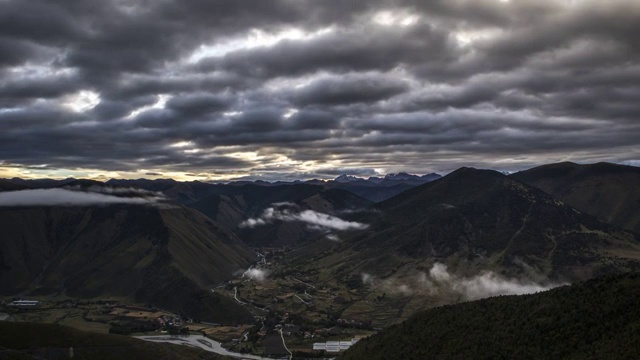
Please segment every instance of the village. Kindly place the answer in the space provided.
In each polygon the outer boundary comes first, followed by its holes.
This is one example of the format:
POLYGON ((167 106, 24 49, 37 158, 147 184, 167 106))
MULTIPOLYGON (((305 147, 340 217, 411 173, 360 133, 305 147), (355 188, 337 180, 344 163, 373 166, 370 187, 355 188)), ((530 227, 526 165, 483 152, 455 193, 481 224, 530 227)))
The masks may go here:
POLYGON ((345 350, 360 339, 375 333, 370 322, 340 317, 339 313, 342 307, 359 294, 344 288, 314 285, 307 274, 293 270, 285 270, 287 248, 262 248, 255 249, 259 262, 216 291, 223 291, 228 296, 249 309, 254 315, 258 323, 238 342, 229 344, 231 349, 255 353, 274 354, 286 354, 290 352, 301 357, 320 357, 325 353, 331 353, 345 350))
POLYGON ((322 358, 324 354, 344 351, 359 340, 376 332, 369 322, 339 317, 339 312, 342 305, 349 302, 356 294, 346 289, 312 285, 303 273, 281 271, 280 263, 286 254, 286 249, 256 249, 259 260, 257 264, 236 278, 211 290, 229 297, 246 307, 254 314, 255 320, 254 324, 226 324, 202 322, 159 308, 137 304, 128 304, 112 300, 65 300, 3 299, 0 308, 6 320, 62 324, 87 331, 135 336, 170 335, 174 336, 200 334, 207 338, 221 343, 224 348, 237 353, 277 357, 293 355, 299 357, 322 358))

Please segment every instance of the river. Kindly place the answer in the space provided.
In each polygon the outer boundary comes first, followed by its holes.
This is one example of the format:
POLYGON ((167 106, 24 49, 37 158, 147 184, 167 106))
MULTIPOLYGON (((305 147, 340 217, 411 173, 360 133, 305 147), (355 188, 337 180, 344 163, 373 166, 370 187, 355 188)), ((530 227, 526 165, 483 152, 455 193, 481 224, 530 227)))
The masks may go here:
POLYGON ((136 336, 134 337, 145 341, 160 342, 166 342, 176 344, 193 346, 201 348, 207 351, 216 353, 221 355, 233 357, 241 359, 266 360, 274 360, 274 358, 264 357, 254 355, 231 352, 222 347, 220 343, 214 340, 207 338, 202 335, 164 335, 160 336, 154 335, 149 336, 136 336))

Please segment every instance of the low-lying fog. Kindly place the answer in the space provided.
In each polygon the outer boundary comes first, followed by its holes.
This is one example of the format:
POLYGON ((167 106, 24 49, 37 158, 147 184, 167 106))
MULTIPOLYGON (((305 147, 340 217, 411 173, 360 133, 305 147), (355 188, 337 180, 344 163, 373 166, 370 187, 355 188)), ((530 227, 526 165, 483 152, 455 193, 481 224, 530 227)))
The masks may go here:
POLYGON ((490 271, 486 271, 471 277, 458 276, 449 272, 446 265, 436 262, 428 272, 418 272, 411 281, 402 281, 395 279, 379 279, 367 273, 362 274, 363 283, 373 288, 380 288, 386 291, 408 295, 420 293, 435 295, 458 294, 466 300, 472 300, 501 295, 517 295, 533 293, 548 290, 555 287, 566 285, 565 283, 541 282, 505 277, 490 271))

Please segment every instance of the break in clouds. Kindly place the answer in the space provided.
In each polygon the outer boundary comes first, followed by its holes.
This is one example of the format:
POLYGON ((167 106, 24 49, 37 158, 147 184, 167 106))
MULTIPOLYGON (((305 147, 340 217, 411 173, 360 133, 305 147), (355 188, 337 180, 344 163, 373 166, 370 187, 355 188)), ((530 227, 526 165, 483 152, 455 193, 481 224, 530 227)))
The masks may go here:
MULTIPOLYGON (((311 228, 327 232, 334 231, 340 231, 366 229, 368 225, 362 223, 344 220, 338 217, 310 210, 300 210, 292 204, 284 203, 280 203, 266 209, 263 212, 258 218, 250 218, 242 222, 239 226, 251 228, 272 223, 276 221, 297 221, 305 223, 311 228)), ((338 237, 334 234, 328 234, 327 238, 334 241, 339 241, 338 237)))
POLYGON ((555 161, 607 161, 635 164, 639 162, 640 64, 640 1, 596 0, 318 1, 314 0, 180 1, 109 0, 94 2, 31 0, 0 0, 0 176, 88 175, 111 177, 156 174, 194 180, 327 178, 329 173, 447 172, 463 165, 513 171, 555 161))
POLYGON ((450 273, 445 264, 435 263, 428 273, 421 272, 416 275, 413 282, 406 283, 393 279, 380 280, 369 274, 363 273, 362 278, 363 284, 395 293, 407 295, 418 293, 433 295, 455 294, 460 296, 465 300, 475 300, 498 295, 518 295, 534 293, 550 289, 567 284, 557 283, 539 283, 531 281, 505 277, 494 273, 490 271, 486 271, 472 277, 463 277, 450 273))
MULTIPOLYGON (((0 206, 8 207, 11 206, 84 206, 95 205, 118 204, 153 204, 164 199, 158 196, 136 197, 125 197, 110 195, 112 191, 105 188, 97 189, 93 192, 81 191, 57 188, 55 189, 40 189, 0 192, 0 206), (102 193, 103 191, 108 193, 102 193)), ((125 190, 128 194, 132 190, 125 190)), ((114 190, 116 193, 120 190, 114 190)))

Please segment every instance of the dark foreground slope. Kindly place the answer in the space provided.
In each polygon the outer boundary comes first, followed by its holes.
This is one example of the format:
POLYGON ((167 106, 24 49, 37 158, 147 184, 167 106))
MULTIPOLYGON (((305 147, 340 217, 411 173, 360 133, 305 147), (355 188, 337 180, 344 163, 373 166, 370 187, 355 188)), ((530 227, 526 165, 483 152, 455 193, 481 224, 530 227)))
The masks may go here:
POLYGON ((0 207, 0 226, 2 230, 0 246, 0 295, 67 296, 74 298, 99 298, 110 297, 127 301, 154 305, 201 319, 221 322, 248 321, 252 319, 244 308, 223 297, 211 292, 211 288, 232 277, 236 271, 247 268, 254 256, 248 247, 232 234, 218 226, 198 212, 179 206, 110 205, 86 207, 0 207))
POLYGON ((54 324, 21 323, 0 321, 0 359, 69 359, 69 348, 73 346, 73 359, 111 360, 180 359, 226 359, 226 357, 194 348, 177 345, 158 343, 153 343, 119 335, 89 333, 68 327, 54 324))
POLYGON ((637 300, 640 296, 640 274, 627 274, 610 277, 605 277, 532 295, 514 296, 505 296, 431 309, 358 343, 344 354, 340 359, 557 359, 636 359, 640 357, 640 304, 637 300))
POLYGON ((511 175, 511 177, 525 183, 538 188, 579 210, 597 217, 602 221, 619 226, 636 233, 640 235, 640 168, 636 167, 604 163, 582 165, 567 162, 563 163, 544 165, 511 175))

